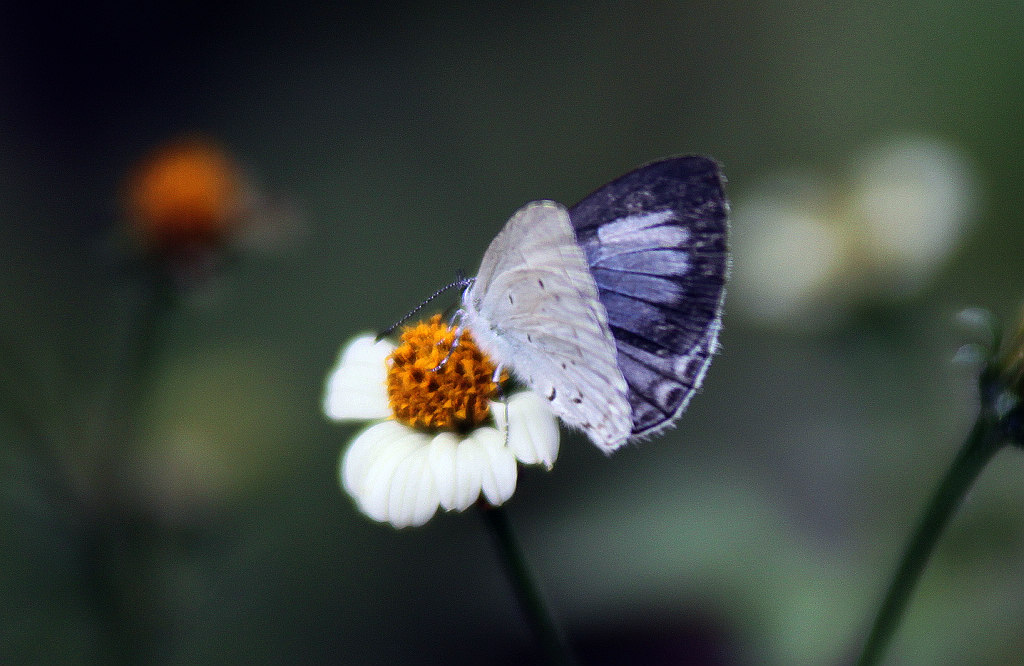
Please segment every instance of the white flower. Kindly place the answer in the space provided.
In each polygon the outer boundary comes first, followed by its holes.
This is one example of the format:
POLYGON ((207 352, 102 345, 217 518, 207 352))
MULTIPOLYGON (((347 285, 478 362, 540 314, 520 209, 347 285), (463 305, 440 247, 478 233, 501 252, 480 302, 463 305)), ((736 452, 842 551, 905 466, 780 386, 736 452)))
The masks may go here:
MULTIPOLYGON (((527 390, 508 397, 507 406, 495 402, 490 410, 497 427, 479 425, 454 431, 435 428, 429 431, 408 425, 393 413, 387 390, 388 370, 395 365, 387 359, 396 351, 396 345, 388 341, 375 342, 371 335, 362 335, 348 344, 327 381, 323 409, 331 420, 381 420, 358 433, 340 459, 339 474, 341 483, 364 513, 375 520, 401 527, 422 525, 433 516, 438 508, 461 511, 474 504, 481 495, 490 505, 500 505, 512 496, 517 482, 517 463, 542 464, 550 470, 558 453, 559 435, 557 424, 544 399, 527 390)), ((476 347, 464 338, 457 349, 476 347)), ((445 367, 456 362, 454 355, 445 367)))
POLYGON ((732 302, 754 320, 776 327, 822 329, 840 324, 858 303, 902 300, 923 287, 956 249, 973 220, 977 205, 975 177, 967 159, 951 146, 937 140, 920 137, 902 137, 878 145, 852 161, 848 178, 834 181, 812 174, 791 175, 735 201, 733 217, 735 232, 732 302))

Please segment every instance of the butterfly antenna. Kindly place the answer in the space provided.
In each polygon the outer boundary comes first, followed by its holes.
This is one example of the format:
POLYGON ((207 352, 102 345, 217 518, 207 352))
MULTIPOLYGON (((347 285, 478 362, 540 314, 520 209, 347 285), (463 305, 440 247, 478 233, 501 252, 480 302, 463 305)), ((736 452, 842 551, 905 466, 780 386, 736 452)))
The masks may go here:
POLYGON ((460 269, 457 273, 455 281, 439 289, 395 323, 385 330, 377 335, 376 341, 379 341, 390 334, 399 327, 414 316, 427 305, 436 298, 452 288, 459 287, 463 288, 467 287, 473 283, 474 278, 467 278, 460 269))

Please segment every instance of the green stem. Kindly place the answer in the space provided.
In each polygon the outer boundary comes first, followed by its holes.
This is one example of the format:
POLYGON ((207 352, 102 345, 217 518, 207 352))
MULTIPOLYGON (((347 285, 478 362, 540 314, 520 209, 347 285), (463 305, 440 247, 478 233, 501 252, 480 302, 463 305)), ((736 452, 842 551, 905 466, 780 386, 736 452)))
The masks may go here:
POLYGON ((166 318, 174 303, 173 287, 158 267, 153 267, 144 280, 144 294, 131 329, 129 342, 114 373, 114 385, 97 455, 96 481, 97 501, 87 529, 86 555, 91 576, 88 582, 106 631, 112 660, 125 664, 145 662, 152 658, 159 627, 159 606, 153 596, 152 559, 159 542, 159 526, 144 507, 140 507, 125 484, 124 470, 137 450, 140 413, 149 388, 166 318))
POLYGON ((493 536, 507 574, 523 612, 545 654, 550 664, 569 665, 574 664, 575 660, 544 601, 539 589, 529 570, 520 548, 516 540, 505 510, 501 507, 495 507, 480 503, 481 512, 493 536))
POLYGON ((984 408, 969 436, 940 483, 925 510, 905 550, 877 615, 858 662, 859 666, 869 666, 879 662, 906 609, 907 603, 933 550, 940 535, 982 470, 1004 443, 1004 436, 999 430, 997 421, 984 408))

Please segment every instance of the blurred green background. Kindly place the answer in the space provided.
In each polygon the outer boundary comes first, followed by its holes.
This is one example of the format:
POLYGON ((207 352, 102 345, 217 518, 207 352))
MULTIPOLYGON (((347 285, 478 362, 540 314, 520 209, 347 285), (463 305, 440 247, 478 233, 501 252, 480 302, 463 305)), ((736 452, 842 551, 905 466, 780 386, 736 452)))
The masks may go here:
MULTIPOLYGON (((711 154, 723 163, 734 211, 734 269, 720 354, 677 430, 606 458, 578 435, 566 435, 553 472, 527 468, 507 509, 557 616, 590 663, 841 664, 855 655, 908 531, 975 415, 974 370, 950 361, 967 334, 954 323, 957 310, 977 304, 1013 321, 1024 294, 1021 157, 1024 147, 1024 6, 1018 3, 729 1, 714 3, 370 3, 330 9, 254 3, 167 3, 65 7, 6 2, 0 10, 0 280, 3 471, 0 550, 0 655, 5 663, 103 663, 110 659, 104 602, 89 567, 87 514, 54 483, 54 472, 94 479, 108 457, 146 522, 139 551, 113 573, 147 605, 125 613, 151 625, 153 663, 529 663, 537 657, 481 520, 473 513, 437 516, 424 527, 400 532, 362 517, 336 483, 337 458, 357 427, 332 425, 320 414, 321 387, 341 344, 357 332, 383 329, 456 273, 475 269, 488 242, 518 205, 544 197, 572 204, 597 186, 649 160, 680 153, 711 154), (268 201, 279 231, 238 250, 238 260, 167 318, 132 446, 104 440, 104 418, 144 295, 126 267, 119 196, 126 172, 157 144, 197 130, 227 146, 268 201), (40 453, 39 432, 54 445, 54 460, 40 453)), ((1009 450, 995 459, 942 541, 890 653, 894 664, 1024 664, 1024 460, 1009 450)))

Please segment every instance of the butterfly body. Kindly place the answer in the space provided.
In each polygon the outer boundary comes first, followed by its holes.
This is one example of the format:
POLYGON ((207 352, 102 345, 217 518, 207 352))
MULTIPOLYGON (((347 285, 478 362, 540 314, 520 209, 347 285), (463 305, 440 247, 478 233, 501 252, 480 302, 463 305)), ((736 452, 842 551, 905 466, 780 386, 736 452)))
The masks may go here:
POLYGON ((704 157, 679 157, 648 164, 600 188, 569 210, 553 201, 533 202, 518 210, 489 245, 476 278, 463 293, 462 317, 483 351, 548 401, 554 413, 571 427, 581 429, 605 452, 614 451, 627 441, 656 434, 674 423, 700 386, 717 345, 728 266, 726 203, 719 166, 704 157))

